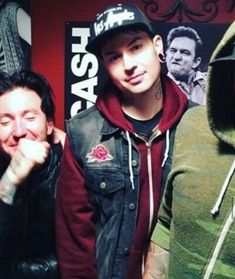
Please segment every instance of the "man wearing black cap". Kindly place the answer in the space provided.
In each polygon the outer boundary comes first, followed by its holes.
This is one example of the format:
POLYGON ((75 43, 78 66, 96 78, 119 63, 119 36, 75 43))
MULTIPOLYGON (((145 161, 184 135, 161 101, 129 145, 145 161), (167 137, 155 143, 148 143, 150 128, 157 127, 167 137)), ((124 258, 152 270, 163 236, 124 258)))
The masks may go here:
POLYGON ((149 238, 156 221, 164 183, 171 164, 171 158, 175 128, 188 105, 187 98, 173 81, 167 77, 160 74, 163 57, 163 46, 160 35, 155 35, 149 22, 140 10, 131 5, 115 5, 106 9, 97 15, 90 29, 91 37, 86 49, 97 56, 105 67, 110 78, 97 100, 95 106, 80 113, 67 122, 67 131, 68 135, 65 147, 57 203, 57 216, 56 220, 57 232, 58 255, 63 279, 80 278, 97 278, 101 279, 124 278, 141 279, 144 271, 145 258, 149 243, 149 238))
POLYGON ((188 111, 183 117, 177 129, 174 153, 174 163, 168 179, 162 205, 159 211, 159 220, 152 236, 151 250, 148 257, 148 271, 146 271, 145 279, 154 279, 164 278, 155 275, 155 268, 159 262, 152 252, 156 249, 164 249, 170 251, 169 263, 162 262, 163 268, 168 265, 168 279, 183 279, 196 278, 205 279, 214 278, 218 279, 235 278, 235 268, 234 264, 235 254, 235 205, 234 201, 235 181, 235 88, 235 20, 228 29, 212 55, 208 72, 207 89, 207 108, 199 106, 188 111), (197 125, 194 124, 197 118, 197 125))

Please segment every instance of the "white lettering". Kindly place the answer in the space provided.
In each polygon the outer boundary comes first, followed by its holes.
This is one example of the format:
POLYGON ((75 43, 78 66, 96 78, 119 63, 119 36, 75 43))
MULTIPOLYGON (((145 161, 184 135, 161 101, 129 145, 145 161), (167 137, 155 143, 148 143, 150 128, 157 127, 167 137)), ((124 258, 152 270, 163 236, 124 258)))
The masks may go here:
POLYGON ((80 98, 74 101, 70 105, 69 112, 71 116, 75 115, 81 110, 87 108, 91 106, 95 103, 97 97, 95 93, 95 88, 98 84, 98 76, 97 78, 99 64, 96 56, 86 51, 85 48, 88 42, 90 34, 88 27, 73 27, 71 31, 72 36, 75 37, 75 43, 71 43, 71 51, 72 55, 70 63, 72 78, 71 76, 71 80, 76 80, 72 83, 70 83, 71 93, 69 93, 76 96, 80 98))
POLYGON ((78 113, 82 108, 82 104, 80 100, 79 100, 75 102, 74 102, 71 107, 70 112, 70 117, 72 117, 78 113))
POLYGON ((113 12, 109 12, 109 14, 107 16, 106 22, 104 23, 105 27, 105 30, 107 30, 113 27, 113 26, 116 22, 118 25, 122 25, 123 21, 128 20, 128 21, 133 20, 134 20, 134 14, 133 12, 129 12, 126 10, 123 12, 114 14, 113 12))
POLYGON ((71 90, 72 94, 73 94, 84 99, 93 103, 95 103, 96 99, 96 95, 94 95, 94 89, 96 85, 97 87, 98 82, 98 78, 96 77, 92 77, 94 78, 87 79, 79 82, 75 84, 72 84, 71 90))
MULTIPOLYGON (((94 24, 94 28, 96 36, 103 32, 108 30, 114 26, 116 24, 120 25, 119 26, 123 24, 123 21, 131 21, 135 19, 135 16, 133 12, 129 12, 129 11, 125 9, 124 11, 122 10, 115 13, 113 10, 110 10, 107 15, 106 20, 102 19, 98 22, 94 24)), ((103 18, 102 16, 101 18, 103 18)))
MULTIPOLYGON (((70 117, 72 117, 78 113, 82 108, 82 102, 79 100, 77 101, 76 102, 72 104, 70 112, 70 117)), ((86 108, 88 108, 92 106, 94 104, 90 102, 87 102, 86 104, 86 108)))
POLYGON ((80 44, 76 43, 77 44, 72 44, 72 53, 84 53, 86 52, 85 48, 88 42, 88 37, 89 39, 90 33, 89 28, 79 28, 75 27, 77 28, 72 28, 72 37, 76 37, 80 38, 80 44))
POLYGON ((104 28, 104 24, 102 19, 99 23, 94 23, 94 29, 96 36, 102 32, 104 28))
POLYGON ((73 57, 71 63, 71 69, 74 74, 79 77, 81 77, 85 75, 87 71, 88 75, 89 79, 90 78, 96 75, 98 71, 98 62, 96 58, 93 54, 88 53, 83 56, 82 60, 80 59, 82 55, 78 54, 74 56, 73 57), (81 65, 78 67, 79 63, 81 65), (90 64, 90 69, 89 67, 90 64))

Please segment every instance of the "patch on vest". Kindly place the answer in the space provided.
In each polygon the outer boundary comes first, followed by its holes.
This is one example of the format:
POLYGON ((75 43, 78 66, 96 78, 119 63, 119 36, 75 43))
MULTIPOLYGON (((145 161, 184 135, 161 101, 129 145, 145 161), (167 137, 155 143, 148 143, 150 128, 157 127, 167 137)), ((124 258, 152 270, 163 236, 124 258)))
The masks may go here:
POLYGON ((113 157, 110 153, 109 151, 104 145, 100 144, 93 148, 92 147, 92 151, 87 154, 86 157, 88 159, 87 162, 89 163, 96 162, 100 162, 109 161, 113 159, 113 157))

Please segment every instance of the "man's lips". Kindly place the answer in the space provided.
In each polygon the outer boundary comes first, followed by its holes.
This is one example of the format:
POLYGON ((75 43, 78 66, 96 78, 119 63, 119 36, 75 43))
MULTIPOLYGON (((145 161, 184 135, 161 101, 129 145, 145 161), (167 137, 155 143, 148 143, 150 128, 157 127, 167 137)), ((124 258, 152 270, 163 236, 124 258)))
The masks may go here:
POLYGON ((142 74, 138 74, 130 77, 126 79, 126 83, 127 82, 131 84, 135 84, 140 82, 144 79, 143 78, 144 73, 140 73, 142 74))
POLYGON ((9 147, 12 148, 18 148, 19 144, 17 143, 13 143, 15 144, 10 144, 9 147))
POLYGON ((181 66, 180 63, 173 61, 172 64, 176 65, 181 66))

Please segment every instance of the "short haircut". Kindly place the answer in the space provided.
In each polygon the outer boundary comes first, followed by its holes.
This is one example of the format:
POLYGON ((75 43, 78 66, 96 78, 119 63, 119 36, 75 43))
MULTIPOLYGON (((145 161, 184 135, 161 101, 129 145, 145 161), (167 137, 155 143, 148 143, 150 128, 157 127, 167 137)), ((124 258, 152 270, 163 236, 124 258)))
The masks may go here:
POLYGON ((41 105, 41 109, 45 114, 47 120, 55 121, 55 112, 54 95, 53 91, 46 78, 42 75, 38 73, 28 70, 21 70, 10 75, 4 72, 0 72, 0 96, 9 92, 15 88, 25 88, 34 91, 40 98, 42 100, 41 105))
MULTIPOLYGON (((118 35, 122 33, 126 33, 133 34, 140 32, 144 32, 148 35, 150 39, 153 39, 154 35, 150 32, 148 31, 144 28, 140 26, 137 29, 136 25, 135 27, 131 26, 126 26, 117 31, 118 30, 114 30, 114 31, 109 33, 108 36, 104 37, 103 42, 102 40, 102 45, 109 41, 112 41, 113 38, 118 35)), ((101 52, 101 45, 98 50, 97 48, 97 56, 102 59, 101 52)))
POLYGON ((175 38, 182 37, 187 37, 190 39, 194 40, 196 44, 195 55, 195 57, 200 57, 202 53, 202 48, 203 44, 201 39, 196 30, 190 27, 180 26, 170 30, 167 36, 167 40, 166 45, 167 49, 169 48, 171 43, 175 38))

